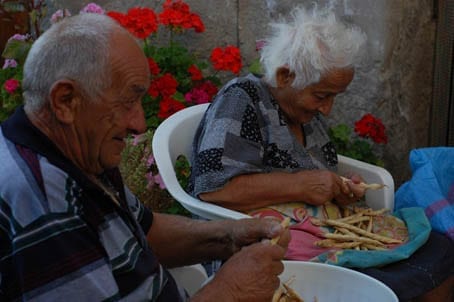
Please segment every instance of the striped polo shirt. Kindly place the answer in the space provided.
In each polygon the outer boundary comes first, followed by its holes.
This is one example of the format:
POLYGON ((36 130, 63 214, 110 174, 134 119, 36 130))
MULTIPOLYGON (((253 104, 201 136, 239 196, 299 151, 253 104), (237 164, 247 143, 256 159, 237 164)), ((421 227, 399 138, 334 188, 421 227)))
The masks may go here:
POLYGON ((105 172, 101 177, 116 190, 119 203, 113 202, 110 196, 93 183, 70 161, 66 158, 52 142, 29 121, 21 106, 10 118, 1 125, 0 140, 0 301, 185 301, 186 297, 170 275, 159 263, 147 243, 146 235, 152 223, 153 216, 123 184, 118 168, 105 172))

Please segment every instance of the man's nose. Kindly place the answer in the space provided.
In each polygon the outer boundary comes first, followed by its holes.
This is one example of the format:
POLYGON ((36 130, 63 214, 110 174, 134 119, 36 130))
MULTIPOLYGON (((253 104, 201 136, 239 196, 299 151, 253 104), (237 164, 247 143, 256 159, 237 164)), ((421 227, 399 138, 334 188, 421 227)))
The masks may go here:
POLYGON ((139 101, 136 106, 132 109, 128 117, 128 128, 132 133, 136 134, 140 134, 145 132, 147 128, 145 119, 144 112, 142 105, 139 101))

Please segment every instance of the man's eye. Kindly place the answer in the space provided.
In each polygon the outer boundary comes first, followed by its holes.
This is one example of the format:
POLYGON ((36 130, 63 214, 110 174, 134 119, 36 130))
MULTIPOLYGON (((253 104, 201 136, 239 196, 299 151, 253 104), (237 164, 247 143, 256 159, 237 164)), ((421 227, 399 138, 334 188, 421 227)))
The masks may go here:
POLYGON ((125 106, 129 108, 133 107, 136 102, 136 100, 129 100, 124 102, 125 106))

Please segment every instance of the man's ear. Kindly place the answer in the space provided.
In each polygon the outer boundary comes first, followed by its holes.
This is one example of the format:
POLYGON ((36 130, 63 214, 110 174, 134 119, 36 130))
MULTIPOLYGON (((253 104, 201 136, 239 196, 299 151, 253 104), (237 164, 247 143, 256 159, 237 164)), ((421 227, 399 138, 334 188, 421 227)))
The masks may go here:
POLYGON ((69 124, 73 122, 75 117, 76 108, 79 102, 79 97, 76 90, 76 86, 74 82, 70 80, 59 80, 52 86, 50 94, 50 106, 52 111, 57 119, 62 123, 69 124))
POLYGON ((276 83, 278 88, 290 87, 292 84, 295 78, 295 73, 291 71, 288 67, 282 66, 276 70, 276 83))

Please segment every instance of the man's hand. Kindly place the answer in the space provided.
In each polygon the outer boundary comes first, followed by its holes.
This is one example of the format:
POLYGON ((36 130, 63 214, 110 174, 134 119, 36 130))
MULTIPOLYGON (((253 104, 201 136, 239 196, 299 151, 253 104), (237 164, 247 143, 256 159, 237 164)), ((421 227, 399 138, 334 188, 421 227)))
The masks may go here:
POLYGON ((290 240, 290 232, 282 227, 278 220, 269 218, 263 219, 243 219, 226 221, 227 225, 226 228, 230 228, 230 236, 232 240, 231 253, 235 253, 243 247, 263 240, 264 239, 271 239, 280 236, 278 243, 281 246, 286 249, 290 240))
POLYGON ((245 247, 231 257, 221 268, 216 274, 213 280, 206 285, 200 292, 193 297, 193 301, 213 301, 208 297, 214 298, 218 301, 245 301, 249 302, 260 301, 271 301, 274 292, 278 287, 280 283, 278 276, 283 270, 283 264, 281 261, 285 254, 286 249, 278 244, 274 245, 267 239, 262 242, 256 243, 245 247), (215 292, 216 296, 212 296, 215 292))

